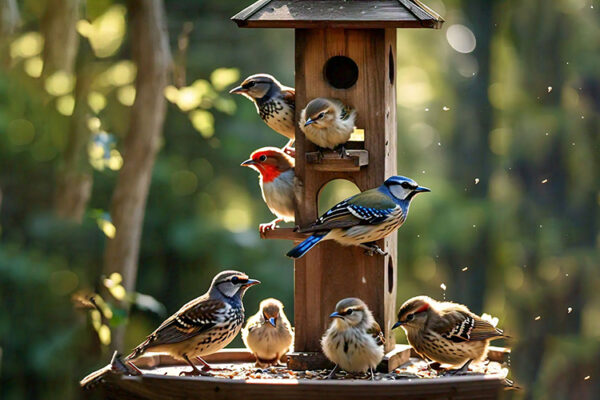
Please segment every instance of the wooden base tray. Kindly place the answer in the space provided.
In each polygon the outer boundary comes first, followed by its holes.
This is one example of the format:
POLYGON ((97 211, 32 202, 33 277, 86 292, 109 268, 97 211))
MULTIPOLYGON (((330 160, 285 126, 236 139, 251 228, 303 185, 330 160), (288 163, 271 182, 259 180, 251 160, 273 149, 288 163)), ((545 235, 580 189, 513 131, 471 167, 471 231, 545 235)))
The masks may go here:
MULTIPOLYGON (((111 399, 241 399, 247 400, 268 398, 273 399, 393 399, 496 399, 506 387, 505 370, 498 369, 493 373, 427 378, 420 377, 408 371, 417 367, 424 361, 411 358, 395 374, 377 373, 375 381, 368 380, 366 376, 354 376, 343 373, 337 375, 339 379, 323 380, 328 371, 322 370, 292 372, 284 367, 274 367, 261 370, 254 367, 252 354, 244 350, 233 349, 220 352, 205 358, 213 367, 227 370, 214 372, 216 377, 195 377, 179 376, 180 371, 189 371, 189 367, 167 356, 150 356, 136 360, 136 366, 142 370, 143 375, 134 376, 125 374, 106 368, 89 390, 111 399), (245 374, 243 379, 236 377, 240 373, 245 374)), ((496 356, 507 353, 503 350, 494 352, 496 356)), ((406 348, 400 348, 403 355, 406 348)))

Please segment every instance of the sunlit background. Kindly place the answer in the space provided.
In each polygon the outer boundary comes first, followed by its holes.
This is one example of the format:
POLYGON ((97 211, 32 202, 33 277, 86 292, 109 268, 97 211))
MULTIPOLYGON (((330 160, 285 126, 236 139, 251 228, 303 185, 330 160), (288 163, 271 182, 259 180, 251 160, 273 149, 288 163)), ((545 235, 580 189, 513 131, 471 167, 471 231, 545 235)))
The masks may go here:
MULTIPOLYGON (((57 40, 43 29, 47 13, 45 0, 1 1, 0 48, 0 303, 0 398, 79 398, 78 379, 108 362, 113 328, 126 325, 125 353, 182 304, 204 292, 216 271, 235 267, 264 282, 245 297, 247 312, 254 313, 261 298, 272 296, 281 299, 293 319, 293 263, 283 255, 292 244, 286 241, 260 241, 257 224, 273 219, 260 196, 256 173, 238 166, 256 147, 285 145, 286 139, 265 127, 250 101, 226 93, 239 80, 258 71, 274 74, 282 83, 294 86, 292 30, 240 30, 228 19, 251 1, 165 1, 174 68, 164 95, 169 105, 161 148, 153 174, 142 237, 137 286, 130 317, 114 304, 128 297, 119 274, 102 275, 103 248, 117 233, 108 210, 117 176, 124 160, 123 143, 135 94, 136 65, 131 61, 130 24, 125 3, 110 0, 88 1, 84 12, 74 20, 78 42, 67 66, 44 55, 57 40), (90 136, 80 168, 89 169, 91 191, 80 221, 64 218, 66 210, 54 201, 75 119, 90 136), (77 300, 102 288, 106 293, 94 311, 87 311, 77 300)), ((412 204, 410 217, 399 233, 398 303, 419 294, 466 303, 476 313, 486 312, 498 317, 501 325, 512 337, 511 376, 523 389, 508 396, 532 399, 600 398, 600 220, 600 3, 596 0, 532 0, 526 1, 426 0, 446 21, 441 30, 399 30, 397 82, 398 118, 398 171, 434 191, 412 204)), ((327 187, 320 206, 321 211, 356 190, 340 181, 327 187)), ((232 346, 243 345, 238 337, 232 346)))

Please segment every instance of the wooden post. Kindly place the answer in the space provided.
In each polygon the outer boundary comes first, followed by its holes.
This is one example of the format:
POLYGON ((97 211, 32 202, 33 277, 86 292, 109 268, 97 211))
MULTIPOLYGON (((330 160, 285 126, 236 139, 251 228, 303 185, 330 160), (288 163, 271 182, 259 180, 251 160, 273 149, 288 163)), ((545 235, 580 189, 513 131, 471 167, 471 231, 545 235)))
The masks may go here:
MULTIPOLYGON (((323 171, 317 164, 308 163, 306 153, 317 149, 315 145, 305 139, 301 130, 296 127, 296 174, 303 183, 302 201, 296 212, 296 223, 301 226, 309 224, 318 217, 318 198, 320 190, 332 179, 346 179, 356 184, 361 191, 380 186, 388 176, 396 175, 396 108, 394 75, 395 71, 396 29, 355 30, 351 29, 296 29, 295 63, 296 77, 296 121, 307 103, 316 96, 337 98, 357 109, 356 127, 364 130, 364 150, 368 151, 369 163, 358 170, 323 171), (353 60, 358 68, 358 77, 355 84, 346 89, 336 89, 327 80, 324 70, 327 61, 334 56, 344 56, 353 60)), ((389 254, 385 256, 369 256, 359 247, 343 247, 333 242, 322 242, 302 258, 295 261, 295 351, 300 352, 320 351, 320 339, 330 321, 328 317, 339 300, 346 297, 359 297, 367 303, 386 336, 386 352, 394 348, 394 337, 390 329, 394 319, 396 291, 396 233, 377 244, 389 254)))

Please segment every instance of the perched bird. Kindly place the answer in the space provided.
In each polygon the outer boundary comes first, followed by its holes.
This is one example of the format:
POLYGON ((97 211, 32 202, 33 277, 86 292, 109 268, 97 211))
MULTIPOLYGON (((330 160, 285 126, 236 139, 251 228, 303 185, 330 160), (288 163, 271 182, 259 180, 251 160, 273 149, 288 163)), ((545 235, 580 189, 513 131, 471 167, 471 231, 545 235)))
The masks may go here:
POLYGON ((295 90, 282 84, 272 76, 267 74, 256 74, 248 77, 238 86, 229 91, 230 93, 242 95, 253 101, 262 120, 271 128, 282 135, 290 139, 284 148, 286 152, 293 156, 294 154, 292 147, 295 137, 295 90))
POLYGON ((192 367, 192 371, 184 374, 189 375, 203 375, 207 372, 200 371, 190 359, 194 357, 204 365, 203 371, 212 368, 199 357, 211 354, 223 348, 233 340, 240 330, 244 319, 243 296, 248 288, 261 282, 249 278, 246 274, 236 271, 228 270, 219 273, 214 278, 208 291, 203 295, 189 302, 173 315, 166 320, 142 343, 133 350, 126 360, 132 360, 146 353, 165 353, 186 362, 192 367))
POLYGON ((349 140, 355 125, 356 111, 339 100, 326 98, 316 98, 309 102, 306 107, 302 110, 299 124, 307 139, 316 144, 320 149, 325 148, 332 150, 340 145, 340 154, 342 157, 346 155, 344 144, 349 140))
POLYGON ((371 379, 374 379, 373 369, 377 366, 384 356, 383 345, 385 341, 384 336, 378 324, 374 319, 366 304, 358 298, 346 298, 337 303, 335 310, 329 317, 334 319, 321 340, 321 345, 323 352, 327 358, 336 364, 327 378, 331 377, 338 366, 349 372, 363 372, 370 371, 371 379))
POLYGON ((305 228, 298 229, 299 232, 314 232, 313 234, 287 253, 288 257, 299 258, 305 254, 320 241, 332 239, 343 245, 351 245, 363 247, 370 254, 387 255, 374 242, 387 236, 400 227, 407 218, 410 202, 416 194, 430 191, 429 189, 418 185, 414 180, 400 176, 391 176, 380 187, 368 190, 351 197, 337 204, 319 218, 311 225, 305 228))
POLYGON ((289 222, 294 221, 295 189, 294 159, 289 156, 279 149, 274 147, 264 147, 253 152, 250 158, 242 163, 241 166, 249 167, 255 169, 259 174, 259 183, 264 200, 271 212, 278 217, 269 223, 260 224, 259 229, 261 233, 277 227, 277 223, 282 221, 289 222))
POLYGON ((246 346, 255 356, 257 360, 256 365, 260 367, 266 367, 272 365, 277 365, 281 357, 288 352, 292 345, 293 339, 293 333, 290 323, 283 310, 283 305, 280 301, 273 298, 269 298, 264 300, 260 303, 259 310, 256 314, 249 318, 246 326, 242 331, 242 337, 246 346))
POLYGON ((392 329, 402 326, 406 333, 409 343, 423 358, 454 366, 463 366, 458 370, 452 373, 459 373, 466 372, 470 363, 474 361, 480 361, 486 357, 489 343, 492 339, 505 337, 503 331, 470 311, 466 306, 450 302, 439 302, 426 296, 419 296, 408 300, 402 305, 398 315, 398 320, 392 329))

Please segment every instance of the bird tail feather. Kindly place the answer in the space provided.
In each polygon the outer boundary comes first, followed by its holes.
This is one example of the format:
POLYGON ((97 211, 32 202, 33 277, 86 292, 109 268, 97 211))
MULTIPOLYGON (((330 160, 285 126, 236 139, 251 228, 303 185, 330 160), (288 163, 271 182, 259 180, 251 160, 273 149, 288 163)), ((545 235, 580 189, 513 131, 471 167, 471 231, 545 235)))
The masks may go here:
POLYGON ((311 236, 306 239, 301 243, 295 247, 286 254, 288 257, 295 258, 299 258, 303 256, 318 243, 326 236, 327 233, 315 234, 311 236))

